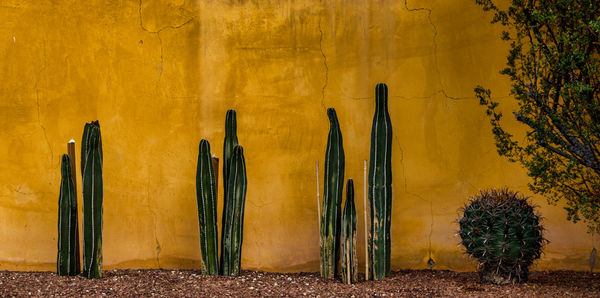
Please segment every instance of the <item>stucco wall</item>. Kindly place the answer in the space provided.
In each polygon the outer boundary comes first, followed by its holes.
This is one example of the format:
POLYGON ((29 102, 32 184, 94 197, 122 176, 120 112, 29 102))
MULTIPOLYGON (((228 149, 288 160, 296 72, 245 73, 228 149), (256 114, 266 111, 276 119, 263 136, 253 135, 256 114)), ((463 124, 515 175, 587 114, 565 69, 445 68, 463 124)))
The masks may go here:
MULTIPOLYGON (((104 268, 200 268, 200 257, 195 192, 195 175, 198 144, 203 137, 211 142, 213 152, 221 157, 226 109, 235 108, 238 113, 238 136, 245 150, 248 173, 248 185, 242 265, 246 269, 277 271, 318 271, 318 229, 314 166, 315 159, 323 163, 328 129, 326 107, 337 108, 346 152, 346 177, 356 179, 357 209, 362 214, 362 161, 368 158, 375 83, 386 82, 389 87, 389 106, 394 132, 393 156, 394 194, 392 234, 392 268, 425 268, 430 253, 439 268, 474 270, 473 262, 463 255, 455 235, 457 209, 480 188, 507 186, 527 193, 527 176, 521 168, 497 156, 487 118, 471 91, 478 83, 493 89, 494 96, 508 101, 509 82, 497 72, 504 66, 507 46, 499 40, 499 29, 489 24, 489 19, 473 1, 330 0, 126 1, 34 1, 0 0, 0 223, 0 270, 54 270, 56 257, 57 202, 60 179, 60 154, 66 153, 66 143, 73 138, 79 147, 84 122, 98 119, 102 127, 104 154, 104 268)), ((586 269, 593 241, 583 225, 568 223, 561 207, 548 207, 543 198, 534 197, 545 219, 549 243, 536 269, 586 269)), ((363 233, 359 233, 359 259, 364 262, 363 233)), ((508 124, 518 129, 518 124, 507 118, 508 124)), ((362 215, 358 230, 363 231, 362 215)))

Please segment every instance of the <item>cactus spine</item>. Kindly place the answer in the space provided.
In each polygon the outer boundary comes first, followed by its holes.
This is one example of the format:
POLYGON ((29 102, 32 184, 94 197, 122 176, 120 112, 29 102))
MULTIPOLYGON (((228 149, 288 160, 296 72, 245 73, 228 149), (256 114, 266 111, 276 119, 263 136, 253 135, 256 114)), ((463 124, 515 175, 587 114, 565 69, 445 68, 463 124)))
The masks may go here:
POLYGON ((204 275, 217 275, 219 270, 218 257, 218 243, 216 191, 215 176, 210 151, 210 145, 208 141, 204 139, 200 141, 197 167, 196 184, 200 237, 200 241, 203 271, 204 275))
POLYGON ((343 141, 336 113, 332 107, 327 110, 330 123, 330 127, 325 158, 324 189, 320 230, 321 244, 321 249, 320 253, 321 261, 321 276, 326 278, 330 277, 334 277, 338 269, 340 239, 341 205, 343 187, 345 164, 345 159, 343 147, 343 141))
POLYGON ((103 179, 102 175, 103 171, 102 152, 100 127, 98 121, 95 121, 90 123, 86 123, 82 143, 82 157, 83 211, 83 236, 84 240, 83 245, 83 275, 89 278, 100 278, 102 273, 102 232, 103 222, 102 218, 103 210, 103 179))
POLYGON ((226 202, 232 202, 228 209, 228 213, 223 215, 227 217, 227 224, 222 227, 225 231, 222 241, 222 258, 223 262, 221 265, 223 269, 221 274, 234 276, 240 274, 241 266, 241 257, 243 237, 243 228, 245 201, 247 186, 247 182, 245 162, 242 147, 238 145, 234 147, 230 163, 230 170, 227 183, 228 187, 226 202))
POLYGON ((389 275, 390 271, 391 241, 390 234, 392 203, 392 179, 391 162, 392 140, 392 127, 387 105, 388 97, 388 89, 385 84, 381 83, 376 85, 376 108, 372 126, 368 185, 369 187, 369 192, 368 196, 370 205, 371 223, 371 229, 369 237, 369 266, 370 270, 369 274, 371 278, 380 280, 389 275))
POLYGON ((68 276, 76 275, 80 273, 79 262, 79 256, 77 252, 78 239, 77 234, 78 219, 77 216, 77 201, 72 176, 72 172, 70 160, 68 154, 62 155, 61 176, 61 181, 59 199, 58 226, 58 243, 57 266, 57 275, 68 276))
POLYGON ((357 283, 358 279, 357 275, 358 271, 358 263, 356 251, 357 235, 356 237, 357 216, 354 201, 354 188, 352 179, 348 179, 346 189, 346 201, 344 207, 341 221, 342 223, 342 241, 341 252, 342 256, 341 269, 342 281, 347 284, 357 283))

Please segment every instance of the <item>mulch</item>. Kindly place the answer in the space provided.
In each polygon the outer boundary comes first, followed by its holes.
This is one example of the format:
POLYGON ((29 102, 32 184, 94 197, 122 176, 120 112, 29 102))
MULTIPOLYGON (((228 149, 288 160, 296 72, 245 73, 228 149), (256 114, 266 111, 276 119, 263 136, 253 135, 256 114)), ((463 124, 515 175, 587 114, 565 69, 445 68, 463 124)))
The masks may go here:
POLYGON ((362 281, 353 285, 346 285, 337 280, 320 278, 318 273, 271 273, 255 271, 244 271, 239 277, 212 276, 208 277, 201 275, 201 271, 183 270, 114 270, 103 272, 103 279, 89 280, 82 277, 63 277, 51 272, 20 272, 0 271, 0 296, 140 296, 174 296, 181 297, 204 296, 233 296, 237 297, 260 296, 351 296, 460 296, 497 297, 501 296, 550 297, 600 297, 600 273, 564 271, 531 272, 527 283, 502 286, 478 283, 478 273, 429 270, 409 270, 393 272, 391 276, 383 281, 362 281))

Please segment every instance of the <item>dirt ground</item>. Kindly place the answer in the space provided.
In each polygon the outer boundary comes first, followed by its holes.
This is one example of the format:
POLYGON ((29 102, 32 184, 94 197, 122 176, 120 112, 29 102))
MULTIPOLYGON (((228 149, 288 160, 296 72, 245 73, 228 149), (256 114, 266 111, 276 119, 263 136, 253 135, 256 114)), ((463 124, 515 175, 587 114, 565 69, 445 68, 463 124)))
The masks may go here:
POLYGON ((515 285, 501 286, 482 284, 478 283, 478 274, 473 272, 461 273, 449 271, 410 270, 393 272, 392 276, 383 281, 362 281, 354 285, 345 285, 337 280, 320 278, 318 273, 306 273, 288 274, 245 271, 238 277, 225 277, 221 276, 203 277, 199 271, 183 270, 114 270, 105 272, 101 280, 91 280, 81 277, 62 277, 50 272, 16 272, 0 271, 0 296, 98 296, 184 296, 234 296, 239 297, 258 296, 422 296, 490 296, 563 297, 567 296, 580 297, 600 297, 600 273, 592 273, 565 271, 534 272, 530 274, 528 283, 515 285))

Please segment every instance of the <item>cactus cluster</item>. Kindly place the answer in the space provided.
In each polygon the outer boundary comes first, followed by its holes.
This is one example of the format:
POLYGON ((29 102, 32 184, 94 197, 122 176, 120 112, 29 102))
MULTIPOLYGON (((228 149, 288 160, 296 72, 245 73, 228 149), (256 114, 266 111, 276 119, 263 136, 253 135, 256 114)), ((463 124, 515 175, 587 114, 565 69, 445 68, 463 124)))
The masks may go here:
POLYGON ((57 266, 57 275, 72 276, 80 273, 78 247, 78 231, 77 200, 72 175, 71 163, 68 154, 62 155, 61 172, 61 181, 59 197, 58 222, 58 243, 57 266))
POLYGON ((81 146, 82 150, 81 158, 83 195, 83 269, 82 274, 88 278, 100 278, 102 274, 102 258, 103 198, 103 158, 100 128, 98 121, 94 121, 85 125, 81 146))
POLYGON ((345 159, 342 136, 336 112, 333 108, 328 108, 327 113, 330 124, 325 160, 324 190, 320 228, 321 246, 320 250, 321 264, 321 276, 326 278, 335 277, 338 270, 341 221, 341 205, 344 179, 345 159))
POLYGON ((391 163, 392 141, 392 127, 387 105, 388 99, 388 89, 385 84, 381 83, 376 85, 376 108, 372 126, 368 184, 368 195, 370 206, 370 214, 371 221, 369 239, 369 277, 372 279, 383 279, 390 274, 391 244, 391 239, 390 235, 391 229, 392 195, 392 170, 391 163))
POLYGON ((222 222, 221 259, 221 275, 240 275, 241 265, 241 257, 243 237, 243 224, 247 183, 245 161, 242 146, 238 145, 236 113, 234 110, 228 110, 226 116, 224 148, 223 157, 224 158, 223 169, 224 198, 222 222))
POLYGON ((241 268, 241 259, 243 236, 243 224, 247 182, 245 162, 242 146, 238 145, 236 130, 236 114, 234 110, 228 110, 226 117, 226 134, 224 142, 223 171, 224 197, 221 240, 221 251, 220 260, 218 255, 217 202, 217 183, 215 171, 211 157, 209 141, 203 139, 200 144, 197 168, 196 185, 203 273, 207 275, 239 275, 241 268))
POLYGON ((505 188, 500 190, 481 191, 478 195, 471 197, 463 210, 463 215, 458 221, 460 226, 459 235, 468 255, 478 259, 478 269, 481 281, 498 284, 521 282, 527 282, 528 268, 541 254, 543 245, 546 241, 543 237, 543 228, 540 223, 540 218, 535 212, 533 207, 528 203, 527 198, 505 188))

